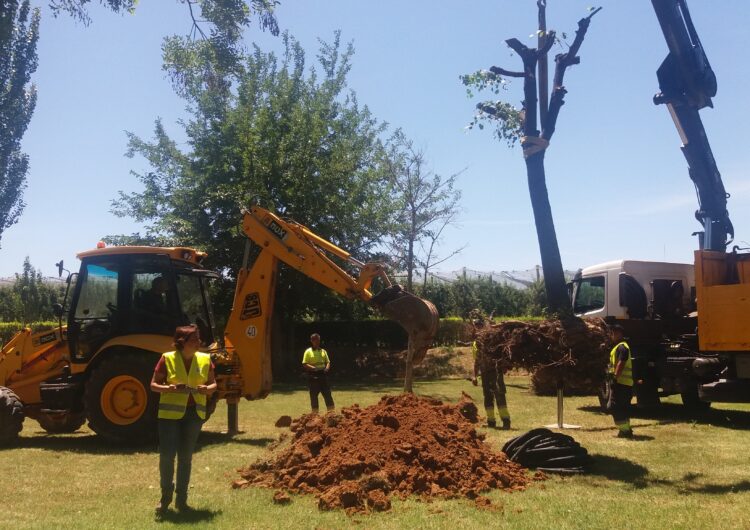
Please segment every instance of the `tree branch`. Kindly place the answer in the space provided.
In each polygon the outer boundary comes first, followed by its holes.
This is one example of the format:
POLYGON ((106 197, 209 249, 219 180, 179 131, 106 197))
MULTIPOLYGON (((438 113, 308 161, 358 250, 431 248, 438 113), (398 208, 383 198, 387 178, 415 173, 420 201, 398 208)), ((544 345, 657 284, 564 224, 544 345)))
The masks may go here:
POLYGON ((516 72, 507 70, 496 66, 492 66, 489 70, 493 73, 499 75, 509 77, 514 77, 518 78, 526 76, 523 72, 516 72))
POLYGON ((536 75, 536 67, 538 59, 537 49, 529 48, 520 42, 518 39, 513 38, 506 40, 506 44, 517 53, 522 59, 524 67, 524 93, 523 110, 524 114, 523 123, 523 134, 526 136, 539 136, 539 131, 537 128, 537 98, 536 75))
POLYGON ((556 64, 554 77, 552 94, 550 100, 547 122, 543 128, 542 137, 549 141, 555 132, 556 122, 561 108, 564 104, 564 97, 567 92, 563 84, 565 72, 568 67, 573 65, 580 64, 580 58, 577 54, 584 39, 592 17, 603 8, 599 7, 593 11, 590 15, 579 20, 574 41, 568 51, 555 57, 556 64))

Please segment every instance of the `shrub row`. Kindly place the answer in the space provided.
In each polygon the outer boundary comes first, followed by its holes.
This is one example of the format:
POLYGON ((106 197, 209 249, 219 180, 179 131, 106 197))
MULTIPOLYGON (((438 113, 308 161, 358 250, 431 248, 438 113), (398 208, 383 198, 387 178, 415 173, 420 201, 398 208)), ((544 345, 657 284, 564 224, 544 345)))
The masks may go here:
POLYGON ((0 322, 0 345, 4 344, 14 336, 19 331, 26 327, 31 327, 32 331, 35 332, 51 329, 58 326, 58 322, 54 321, 44 321, 42 322, 36 322, 25 325, 21 322, 0 322))

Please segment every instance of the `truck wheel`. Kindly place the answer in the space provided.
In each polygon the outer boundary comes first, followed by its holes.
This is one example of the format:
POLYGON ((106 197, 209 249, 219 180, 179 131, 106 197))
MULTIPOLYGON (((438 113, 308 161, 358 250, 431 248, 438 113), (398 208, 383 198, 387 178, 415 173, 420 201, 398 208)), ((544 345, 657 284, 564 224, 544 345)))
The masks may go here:
POLYGON ((139 444, 153 442, 157 437, 157 423, 158 395, 150 390, 150 383, 157 358, 146 353, 112 354, 92 370, 85 387, 84 402, 90 428, 99 435, 108 440, 116 443, 139 444))
POLYGON ((22 429, 22 426, 25 416, 23 409, 23 404, 17 395, 7 387, 0 387, 0 445, 8 445, 16 441, 19 433, 22 429))
POLYGON ((47 433, 54 434, 72 433, 76 431, 85 423, 86 419, 85 413, 74 413, 42 413, 36 418, 40 425, 47 433))
POLYGON ((683 405, 687 410, 697 412, 709 410, 711 403, 700 400, 698 393, 698 388, 696 384, 688 385, 688 386, 680 393, 683 405))

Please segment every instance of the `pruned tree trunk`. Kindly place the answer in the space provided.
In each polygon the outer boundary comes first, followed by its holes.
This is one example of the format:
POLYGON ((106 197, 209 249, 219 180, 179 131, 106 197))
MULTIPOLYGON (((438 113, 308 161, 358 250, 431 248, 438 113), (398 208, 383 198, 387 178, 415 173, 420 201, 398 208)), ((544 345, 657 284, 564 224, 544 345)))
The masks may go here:
POLYGON ((544 150, 526 158, 527 177, 530 196, 534 217, 544 277, 546 294, 550 311, 556 313, 567 311, 570 306, 565 277, 560 255, 553 218, 546 185, 544 161, 544 150))
POLYGON ((546 0, 538 0, 540 35, 538 49, 525 46, 517 39, 510 39, 505 42, 523 59, 524 73, 508 71, 499 67, 491 67, 491 71, 499 74, 524 78, 523 119, 522 123, 523 135, 521 142, 527 170, 528 185, 540 250, 548 307, 551 313, 562 314, 570 312, 570 304, 546 184, 544 160, 545 152, 554 133, 560 109, 564 103, 565 90, 563 80, 566 67, 580 63, 580 58, 576 55, 584 39, 590 20, 601 8, 596 9, 588 16, 579 21, 575 39, 567 53, 557 55, 552 93, 548 103, 546 83, 547 71, 546 56, 555 40, 555 32, 546 32, 546 0), (537 69, 540 73, 539 86, 541 101, 537 96, 537 69), (540 113, 541 131, 537 128, 537 105, 540 113))

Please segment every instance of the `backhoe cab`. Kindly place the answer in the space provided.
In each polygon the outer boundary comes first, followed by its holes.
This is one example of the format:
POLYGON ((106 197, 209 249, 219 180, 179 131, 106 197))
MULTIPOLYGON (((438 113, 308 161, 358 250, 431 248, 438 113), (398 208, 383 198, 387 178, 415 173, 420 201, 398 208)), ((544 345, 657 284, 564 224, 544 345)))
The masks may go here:
POLYGON ((168 248, 130 246, 99 248, 79 254, 80 271, 69 276, 65 305, 58 308, 59 328, 34 334, 27 328, 17 334, 0 351, 0 444, 16 439, 25 416, 37 419, 47 432, 73 432, 87 420, 93 431, 110 440, 120 442, 140 442, 155 439, 158 396, 148 389, 153 370, 161 353, 172 350, 172 336, 176 326, 193 323, 199 326, 204 350, 211 352, 216 368, 218 389, 209 403, 209 415, 219 398, 230 404, 230 428, 236 425, 236 405, 241 398, 254 399, 265 397, 271 390, 271 329, 277 265, 279 261, 348 298, 364 300, 401 325, 407 332, 415 363, 422 359, 437 330, 438 315, 433 305, 392 285, 380 263, 364 264, 296 222, 285 219, 257 206, 244 213, 243 228, 249 242, 246 258, 238 273, 234 302, 222 342, 217 335, 209 294, 209 283, 219 275, 200 266, 206 254, 186 247, 168 248), (333 260, 340 258, 359 271, 354 277, 333 260), (373 293, 375 283, 382 284, 379 292, 373 293))

